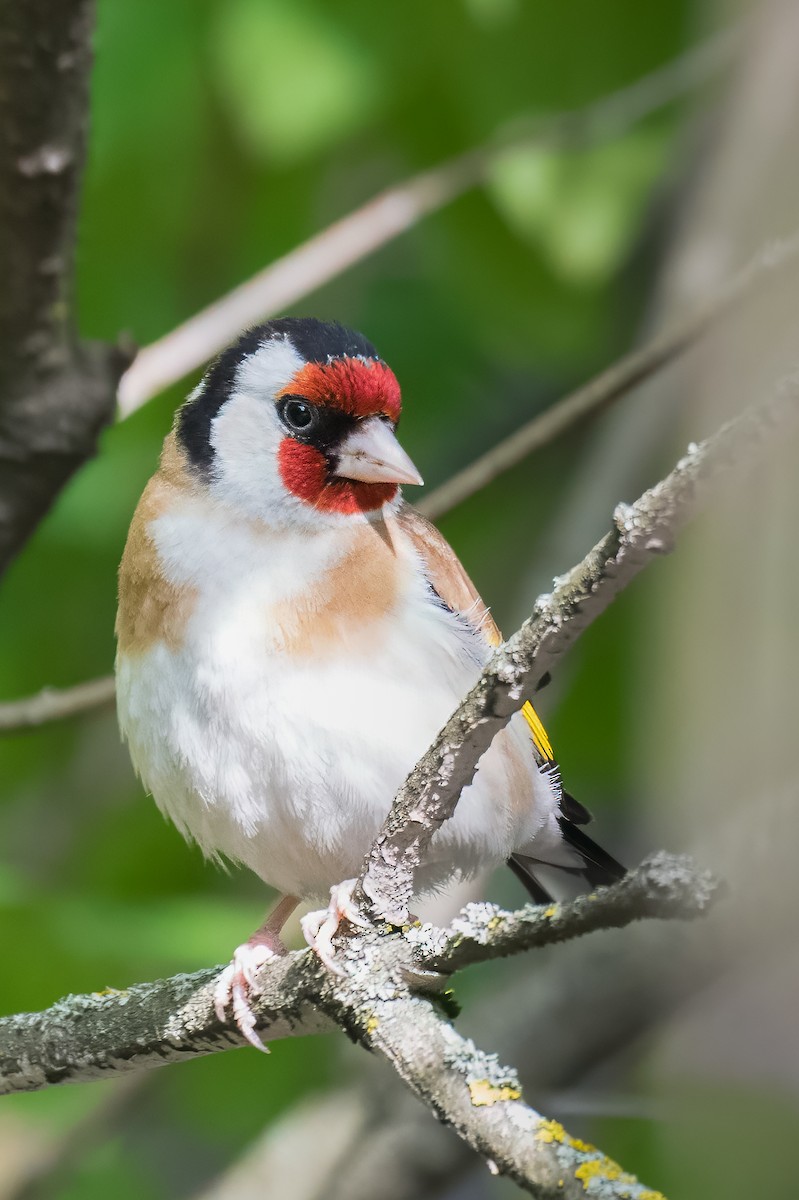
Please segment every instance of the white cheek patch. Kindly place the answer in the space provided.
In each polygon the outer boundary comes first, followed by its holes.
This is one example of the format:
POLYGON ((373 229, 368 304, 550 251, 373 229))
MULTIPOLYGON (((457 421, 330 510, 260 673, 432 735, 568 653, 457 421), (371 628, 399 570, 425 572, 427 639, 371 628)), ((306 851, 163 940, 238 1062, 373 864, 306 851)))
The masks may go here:
POLYGON ((236 390, 223 406, 211 425, 211 441, 215 454, 210 490, 218 499, 237 508, 254 517, 267 520, 276 515, 285 501, 286 493, 277 465, 277 451, 284 435, 271 397, 236 390))
POLYGON ((211 422, 210 441, 214 451, 214 464, 209 487, 213 497, 274 528, 307 524, 312 516, 305 505, 287 490, 281 478, 277 458, 278 450, 286 434, 277 412, 276 398, 306 362, 288 339, 284 337, 271 340, 241 362, 229 397, 211 422))
POLYGON ((238 368, 230 396, 211 423, 210 440, 215 453, 211 490, 221 500, 270 523, 280 523, 281 510, 286 507, 287 494, 279 474, 276 455, 285 432, 280 423, 275 406, 276 397, 305 363, 288 338, 280 337, 271 340, 244 359, 238 368))

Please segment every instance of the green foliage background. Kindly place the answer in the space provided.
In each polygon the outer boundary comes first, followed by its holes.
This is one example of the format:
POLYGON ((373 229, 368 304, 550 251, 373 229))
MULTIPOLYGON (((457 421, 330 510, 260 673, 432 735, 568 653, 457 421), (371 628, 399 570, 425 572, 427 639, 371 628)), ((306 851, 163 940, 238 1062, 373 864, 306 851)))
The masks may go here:
MULTIPOLYGON (((573 108, 626 84, 677 54, 703 33, 703 8, 693 0, 637 1, 411 0, 396 6, 353 0, 100 0, 91 143, 80 229, 78 291, 82 334, 112 340, 123 330, 144 344, 382 188, 472 146, 520 117, 573 108)), ((403 441, 432 486, 626 348, 638 334, 655 272, 684 111, 676 105, 590 153, 512 152, 499 159, 489 181, 311 297, 298 311, 337 319, 366 331, 401 378, 405 402, 403 441)), ((142 796, 108 713, 0 742, 0 1004, 5 1012, 44 1007, 64 992, 101 989, 223 961, 259 919, 268 899, 255 879, 207 867, 142 796)), ((70 486, 0 591, 0 659, 4 697, 107 673, 113 661, 115 573, 130 516, 188 381, 105 435, 101 454, 70 486)), ((86 1160, 56 1194, 67 1198, 186 1197, 233 1158, 273 1115, 349 1072, 354 1059, 333 1038, 278 1043, 268 1061, 247 1050, 167 1069, 141 1114, 86 1160)), ((543 702, 570 787, 599 814, 606 841, 630 856, 646 841, 635 821, 625 720, 637 701, 635 659, 652 591, 646 580, 581 641, 543 702)), ((447 517, 441 524, 504 626, 513 629, 553 574, 567 567, 546 532, 572 492, 593 433, 589 429, 562 440, 447 517)), ((680 1149, 647 1118, 575 1122, 642 1177, 688 1199, 707 1195, 697 1170, 702 1147, 680 1149)), ((5 1115, 36 1128, 63 1129, 103 1098, 98 1084, 5 1101, 5 1115)), ((602 511, 574 535, 586 548, 608 523, 602 511)), ((726 1197, 749 1195, 745 1175, 732 1171, 726 1197)), ((518 898, 512 879, 494 887, 497 898, 518 898)), ((493 986, 485 971, 465 991, 493 986)), ((657 465, 641 463, 642 482, 652 478, 657 465)), ((500 1194, 503 1185, 485 1181, 486 1194, 500 1194)))

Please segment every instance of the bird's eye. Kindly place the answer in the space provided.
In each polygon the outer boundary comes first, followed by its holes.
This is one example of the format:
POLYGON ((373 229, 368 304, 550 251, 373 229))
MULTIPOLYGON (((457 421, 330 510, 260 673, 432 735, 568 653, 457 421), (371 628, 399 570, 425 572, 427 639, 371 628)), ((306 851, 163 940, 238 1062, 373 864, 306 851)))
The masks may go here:
POLYGON ((285 423, 290 429, 307 434, 315 423, 316 417, 315 407, 301 399, 291 397, 286 399, 283 405, 281 414, 285 423))

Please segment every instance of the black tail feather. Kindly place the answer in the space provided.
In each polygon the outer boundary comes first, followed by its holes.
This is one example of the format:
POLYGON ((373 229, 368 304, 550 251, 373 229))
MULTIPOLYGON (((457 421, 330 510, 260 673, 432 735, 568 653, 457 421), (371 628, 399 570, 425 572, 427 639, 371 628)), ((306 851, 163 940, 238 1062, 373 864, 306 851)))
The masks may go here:
POLYGON ((534 870, 537 866, 559 871, 570 876, 580 876, 593 888, 612 884, 622 879, 626 873, 626 869, 608 853, 588 836, 574 821, 565 816, 559 816, 558 820, 564 840, 579 856, 582 861, 581 865, 572 867, 553 864, 524 855, 511 855, 507 864, 529 893, 535 903, 547 904, 552 902, 553 896, 541 883, 534 870))
POLYGON ((578 852, 584 863, 581 873, 592 887, 608 885, 621 880, 627 873, 625 868, 566 816, 559 816, 558 821, 565 842, 578 852))
POLYGON ((519 856, 513 855, 507 860, 507 864, 526 889, 535 903, 542 904, 549 904, 554 899, 538 880, 533 872, 532 866, 533 860, 519 856))

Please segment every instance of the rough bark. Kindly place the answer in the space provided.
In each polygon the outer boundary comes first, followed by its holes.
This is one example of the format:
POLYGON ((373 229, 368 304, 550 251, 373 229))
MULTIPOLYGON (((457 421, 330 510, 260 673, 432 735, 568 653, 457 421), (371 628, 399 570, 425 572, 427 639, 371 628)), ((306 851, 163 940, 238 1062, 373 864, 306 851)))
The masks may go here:
POLYGON ((69 477, 94 451, 99 430, 113 418, 116 386, 127 359, 118 349, 80 341, 75 333, 71 294, 76 220, 86 143, 94 0, 27 0, 22 4, 5 3, 0 12, 0 274, 4 282, 0 294, 0 575, 20 549, 69 477))

